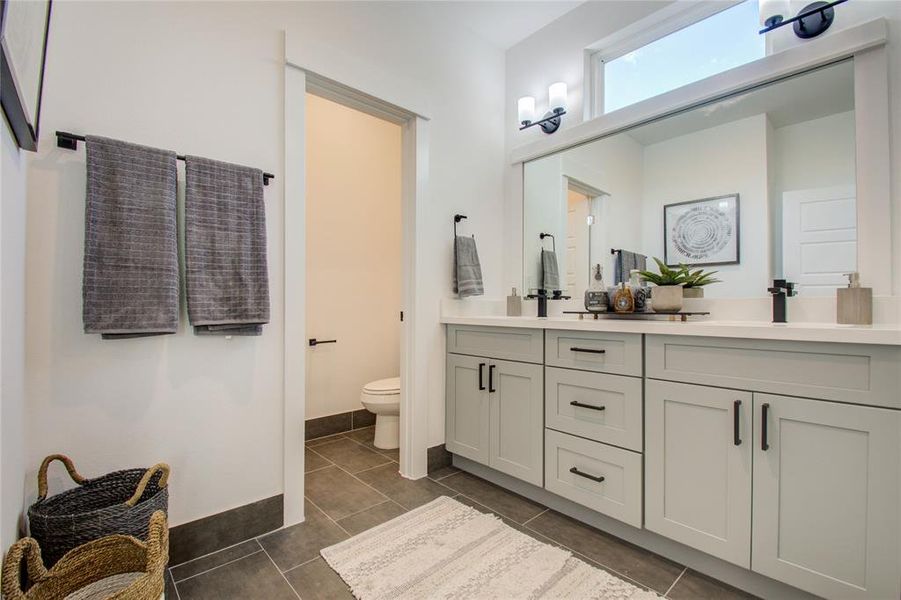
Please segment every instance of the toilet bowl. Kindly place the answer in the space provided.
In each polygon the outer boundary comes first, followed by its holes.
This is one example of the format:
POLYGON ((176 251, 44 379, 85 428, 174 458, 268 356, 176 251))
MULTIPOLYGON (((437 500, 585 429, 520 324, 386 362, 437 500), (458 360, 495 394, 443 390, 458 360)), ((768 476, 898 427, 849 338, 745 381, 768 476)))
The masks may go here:
POLYGON ((399 416, 400 394, 400 377, 394 377, 374 381, 366 384, 363 388, 361 394, 361 403, 367 410, 376 415, 374 442, 375 447, 382 449, 395 449, 399 447, 399 416))

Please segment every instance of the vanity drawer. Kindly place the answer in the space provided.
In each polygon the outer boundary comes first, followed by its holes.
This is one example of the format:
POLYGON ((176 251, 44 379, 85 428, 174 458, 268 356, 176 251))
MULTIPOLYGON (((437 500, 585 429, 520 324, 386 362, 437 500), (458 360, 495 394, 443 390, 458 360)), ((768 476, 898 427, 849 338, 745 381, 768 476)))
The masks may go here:
POLYGON ((545 489, 601 513, 640 528, 642 512, 642 458, 641 454, 545 429, 545 489))
POLYGON ((884 346, 857 344, 781 341, 649 335, 646 340, 647 377, 657 379, 779 394, 895 408, 901 408, 901 346, 884 346))
POLYGON ((447 329, 447 351, 453 353, 525 362, 543 363, 543 330, 538 329, 449 325, 447 329))
POLYGON ((546 354, 546 365, 552 366, 640 377, 642 373, 642 343, 641 334, 624 334, 582 331, 547 330, 545 338, 546 354))
POLYGON ((643 412, 642 393, 642 380, 638 378, 548 367, 545 370, 545 424, 548 428, 641 452, 642 447, 643 412))

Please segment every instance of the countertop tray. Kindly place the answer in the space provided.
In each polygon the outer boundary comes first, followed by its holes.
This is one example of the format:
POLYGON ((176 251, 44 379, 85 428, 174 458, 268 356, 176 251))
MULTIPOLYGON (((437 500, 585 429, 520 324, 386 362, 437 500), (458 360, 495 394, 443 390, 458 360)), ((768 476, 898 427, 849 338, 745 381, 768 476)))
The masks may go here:
POLYGON ((686 322, 690 316, 706 316, 710 314, 709 312, 696 311, 664 312, 641 312, 627 313, 605 312, 577 311, 563 311, 563 314, 573 314, 578 315, 581 321, 586 316, 593 316, 595 320, 605 318, 627 320, 644 320, 659 319, 666 316, 670 321, 678 321, 686 322))

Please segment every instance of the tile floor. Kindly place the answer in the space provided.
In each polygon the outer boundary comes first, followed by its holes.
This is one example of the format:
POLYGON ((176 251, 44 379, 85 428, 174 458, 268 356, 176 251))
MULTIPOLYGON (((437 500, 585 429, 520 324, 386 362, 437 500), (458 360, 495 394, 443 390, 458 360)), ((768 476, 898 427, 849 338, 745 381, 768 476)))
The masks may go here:
POLYGON ((398 473, 398 451, 379 450, 372 445, 372 427, 309 441, 306 450, 306 521, 168 569, 167 599, 187 600, 228 599, 309 600, 353 598, 347 587, 319 555, 319 550, 388 520, 445 494, 482 511, 495 513, 513 527, 544 542, 567 548, 585 561, 674 600, 691 599, 742 600, 751 596, 691 571, 671 561, 631 545, 474 476, 449 466, 419 481, 404 480, 398 473))

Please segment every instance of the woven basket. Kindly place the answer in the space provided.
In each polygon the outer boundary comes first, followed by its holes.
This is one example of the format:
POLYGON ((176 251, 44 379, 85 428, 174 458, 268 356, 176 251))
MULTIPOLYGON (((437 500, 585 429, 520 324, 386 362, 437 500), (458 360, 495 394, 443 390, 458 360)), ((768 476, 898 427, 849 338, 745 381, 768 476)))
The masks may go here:
POLYGON ((131 536, 114 535, 95 540, 70 551, 48 570, 42 562, 40 545, 32 538, 24 538, 15 543, 9 550, 3 564, 2 577, 3 599, 9 600, 158 600, 164 592, 164 577, 168 556, 168 529, 165 513, 157 510, 149 521, 149 536, 146 543, 131 536), (22 580, 23 560, 31 587, 26 592, 22 580))
POLYGON ((70 459, 62 455, 51 455, 44 459, 38 474, 38 499, 28 510, 30 534, 40 545, 46 565, 52 566, 69 550, 96 539, 113 534, 131 535, 139 539, 146 539, 151 515, 159 509, 167 513, 169 465, 160 463, 148 469, 133 469, 117 471, 94 479, 86 479, 79 475, 70 459), (48 498, 47 469, 54 460, 61 460, 71 477, 79 486, 48 498))

